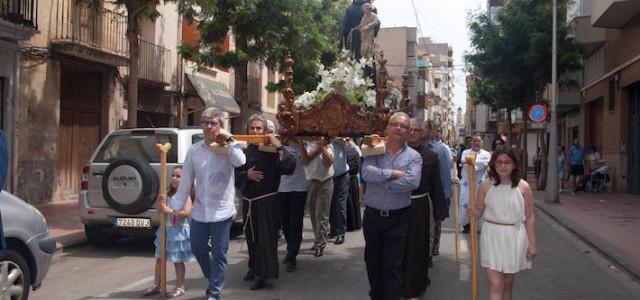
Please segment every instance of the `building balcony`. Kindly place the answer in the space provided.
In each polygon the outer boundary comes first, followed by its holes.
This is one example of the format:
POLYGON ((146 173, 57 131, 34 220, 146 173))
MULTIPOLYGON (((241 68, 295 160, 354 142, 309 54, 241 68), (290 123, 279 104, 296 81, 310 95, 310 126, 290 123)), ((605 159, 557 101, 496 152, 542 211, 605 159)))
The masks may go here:
POLYGON ((0 39, 12 41, 27 40, 36 32, 37 26, 37 16, 38 0, 0 0, 0 39))
POLYGON ((573 31, 574 37, 577 43, 581 44, 583 53, 586 57, 592 53, 604 44, 606 39, 606 29, 594 27, 591 24, 591 16, 582 16, 574 18, 571 24, 573 31))
POLYGON ((54 51, 71 56, 94 62, 115 66, 123 66, 128 65, 129 57, 126 35, 127 31, 127 15, 119 12, 110 10, 103 7, 94 7, 86 1, 78 0, 53 0, 51 13, 52 19, 52 24, 50 28, 51 46, 54 51))
POLYGON ((138 78, 147 82, 164 85, 169 85, 171 82, 172 73, 171 63, 171 51, 166 48, 144 40, 140 40, 139 74, 138 78))
POLYGON ((37 16, 38 0, 5 0, 0 2, 0 19, 19 25, 33 28, 37 28, 37 16))
POLYGON ((640 1, 634 0, 600 0, 596 1, 592 1, 591 12, 591 23, 593 27, 612 28, 621 28, 640 12, 640 1))

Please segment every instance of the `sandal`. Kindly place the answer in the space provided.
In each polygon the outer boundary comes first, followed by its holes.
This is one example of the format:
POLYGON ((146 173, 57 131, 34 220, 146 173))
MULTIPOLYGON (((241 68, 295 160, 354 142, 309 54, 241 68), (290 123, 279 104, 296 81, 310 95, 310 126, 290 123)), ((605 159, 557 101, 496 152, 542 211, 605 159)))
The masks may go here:
POLYGON ((181 296, 185 294, 185 290, 184 287, 176 287, 172 292, 167 295, 168 298, 173 298, 181 296))
POLYGON ((155 285, 152 285, 154 286, 148 288, 144 290, 144 292, 143 296, 149 296, 154 295, 160 293, 160 289, 159 286, 155 285))

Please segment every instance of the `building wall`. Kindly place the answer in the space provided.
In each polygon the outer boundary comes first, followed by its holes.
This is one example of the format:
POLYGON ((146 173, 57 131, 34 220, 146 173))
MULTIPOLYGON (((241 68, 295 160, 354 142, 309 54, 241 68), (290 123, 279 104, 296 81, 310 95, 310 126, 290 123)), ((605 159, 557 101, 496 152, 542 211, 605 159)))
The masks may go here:
POLYGON ((606 41, 604 47, 604 73, 608 75, 596 83, 588 84, 584 90, 582 111, 584 112, 581 124, 585 131, 582 140, 585 147, 596 146, 600 149, 604 160, 606 160, 612 180, 611 185, 615 191, 627 191, 627 160, 628 150, 625 146, 629 139, 628 132, 629 117, 628 112, 629 88, 632 84, 640 82, 640 61, 636 60, 640 52, 640 40, 636 37, 640 35, 640 15, 633 19, 620 29, 606 29, 606 41))
POLYGON ((389 74, 398 88, 401 89, 403 81, 402 75, 407 72, 410 76, 409 96, 414 104, 417 98, 416 85, 417 78, 416 71, 416 28, 410 27, 394 27, 390 28, 381 28, 375 42, 380 46, 375 50, 380 50, 384 52, 384 56, 387 61, 386 68, 389 74))

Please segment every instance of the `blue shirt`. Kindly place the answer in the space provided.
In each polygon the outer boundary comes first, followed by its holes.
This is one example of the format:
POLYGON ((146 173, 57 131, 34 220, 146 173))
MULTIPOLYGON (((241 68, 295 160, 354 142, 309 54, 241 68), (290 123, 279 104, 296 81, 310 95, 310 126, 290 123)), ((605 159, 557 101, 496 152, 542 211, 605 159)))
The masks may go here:
POLYGON ((407 207, 411 204, 411 192, 419 187, 421 177, 422 163, 422 157, 418 152, 406 145, 404 145, 393 160, 389 151, 382 155, 365 157, 362 172, 363 179, 368 183, 364 197, 364 204, 374 209, 385 210, 395 210, 407 207), (407 174, 403 177, 392 180, 391 175, 393 170, 400 170, 407 174))
POLYGON ((334 159, 333 163, 334 173, 334 177, 342 175, 349 171, 349 167, 347 163, 347 153, 345 150, 345 144, 338 142, 332 142, 334 159))
POLYGON ((580 146, 576 147, 577 146, 571 146, 569 150, 570 162, 571 165, 583 165, 584 156, 585 154, 584 152, 584 148, 580 146))
POLYGON ((438 154, 440 174, 441 180, 443 187, 445 198, 450 199, 452 198, 452 189, 451 185, 453 173, 453 165, 452 154, 450 148, 446 145, 440 141, 433 140, 429 143, 428 147, 438 154))
POLYGON ((7 177, 8 169, 8 151, 6 139, 4 135, 3 131, 0 130, 0 190, 4 189, 6 177, 7 177))

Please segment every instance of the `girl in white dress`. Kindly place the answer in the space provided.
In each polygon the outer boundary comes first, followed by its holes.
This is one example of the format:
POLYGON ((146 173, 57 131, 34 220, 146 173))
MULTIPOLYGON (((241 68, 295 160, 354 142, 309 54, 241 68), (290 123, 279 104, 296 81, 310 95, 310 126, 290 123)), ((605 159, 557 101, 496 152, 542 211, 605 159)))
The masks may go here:
POLYGON ((480 242, 481 264, 485 269, 489 283, 490 300, 501 300, 512 299, 512 290, 515 274, 521 270, 532 268, 531 260, 536 256, 535 220, 533 206, 533 193, 528 183, 520 178, 519 164, 515 152, 512 148, 502 147, 493 152, 489 165, 489 177, 481 183, 477 193, 477 200, 472 214, 476 216, 483 216, 485 221, 482 228, 480 242))

